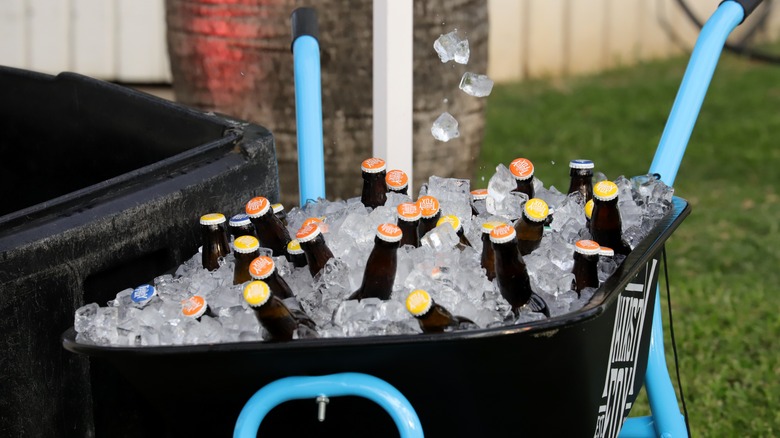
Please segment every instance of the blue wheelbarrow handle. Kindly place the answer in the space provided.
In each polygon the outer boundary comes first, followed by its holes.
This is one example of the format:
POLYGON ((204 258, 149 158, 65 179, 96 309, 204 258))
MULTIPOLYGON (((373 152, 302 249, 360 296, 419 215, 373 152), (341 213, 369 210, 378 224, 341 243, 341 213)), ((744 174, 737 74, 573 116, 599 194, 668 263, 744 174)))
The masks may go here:
POLYGON ((402 438, 423 438, 422 425, 415 411, 407 399, 393 386, 381 379, 363 373, 340 373, 322 376, 302 377, 289 377, 280 379, 268 384, 255 393, 246 403, 239 416, 233 434, 233 438, 256 438, 258 429, 262 420, 272 408, 286 401, 307 398, 315 399, 320 396, 334 397, 352 395, 367 398, 375 402, 387 411, 394 421, 402 438))

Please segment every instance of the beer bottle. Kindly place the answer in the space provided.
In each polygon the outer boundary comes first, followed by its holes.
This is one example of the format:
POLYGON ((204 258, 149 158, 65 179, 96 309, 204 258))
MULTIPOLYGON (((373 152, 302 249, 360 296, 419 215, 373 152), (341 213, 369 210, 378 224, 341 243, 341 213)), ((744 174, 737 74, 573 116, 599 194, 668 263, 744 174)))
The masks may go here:
POLYGON ((628 255, 630 252, 630 247, 623 242, 622 235, 622 224, 620 214, 618 207, 618 186, 613 182, 606 180, 596 184, 593 189, 593 194, 594 204, 590 224, 590 232, 593 240, 613 249, 616 254, 628 255))
POLYGON ((572 271, 575 277, 572 283, 572 289, 576 291, 579 295, 583 289, 590 287, 595 288, 599 287, 598 271, 597 267, 599 258, 600 248, 598 243, 592 240, 580 240, 575 243, 574 263, 572 271))
POLYGON ((457 216, 453 215, 447 215, 441 217, 437 222, 437 226, 440 226, 445 223, 450 225, 454 230, 460 241, 458 247, 463 250, 466 246, 472 246, 466 237, 460 220, 457 216))
POLYGON ((431 230, 436 227, 436 225, 441 215, 439 203, 435 197, 431 196, 423 196, 418 199, 417 204, 421 211, 421 218, 418 227, 418 238, 421 239, 431 230))
POLYGON ((213 317, 215 317, 206 300, 203 296, 198 295, 194 295, 181 301, 182 308, 181 309, 181 315, 187 318, 192 318, 200 321, 203 314, 213 317))
POLYGON ((363 161, 361 166, 363 182, 361 201, 366 207, 374 208, 384 205, 386 201, 386 197, 387 187, 385 181, 386 171, 386 166, 385 161, 379 158, 370 158, 363 161))
POLYGON ((591 160, 578 159, 576 160, 571 160, 569 164, 570 170, 570 185, 568 190, 568 194, 577 193, 581 194, 585 202, 586 202, 592 199, 593 184, 592 183, 594 164, 591 160))
POLYGON ((331 251, 328 247, 322 235, 319 225, 316 223, 311 223, 300 228, 297 233, 296 237, 300 244, 305 254, 306 260, 312 277, 316 276, 330 259, 334 257, 331 251))
POLYGON ((446 308, 434 302, 426 290, 418 289, 413 291, 407 296, 406 303, 407 310, 415 317, 424 333, 439 333, 451 330, 456 330, 463 325, 477 326, 472 321, 464 317, 456 316, 452 315, 446 308))
POLYGON ((490 239, 490 232, 497 226, 505 225, 504 223, 496 221, 488 221, 483 223, 481 229, 481 239, 483 244, 481 258, 481 266, 485 269, 488 280, 492 281, 496 277, 495 264, 495 254, 490 239))
POLYGON ((298 240, 293 238, 287 245, 287 252, 290 256, 290 260, 294 267, 299 268, 307 266, 307 262, 306 257, 302 248, 298 240))
POLYGON ((288 341, 292 340, 296 329, 298 329, 298 322, 284 303, 278 297, 271 293, 269 285, 262 281, 252 281, 245 286, 243 290, 243 298, 252 309, 257 319, 267 333, 267 340, 272 341, 288 341))
POLYGON ((267 256, 259 256, 252 260, 249 266, 249 273, 252 279, 257 280, 262 280, 267 283, 274 295, 281 299, 289 298, 294 296, 287 282, 279 275, 275 268, 275 264, 272 258, 267 256))
POLYGON ((273 256, 279 256, 286 255, 286 247, 291 239, 288 231, 279 218, 275 216, 271 210, 270 202, 264 197, 254 197, 246 205, 246 212, 256 229, 258 239, 264 247, 270 248, 273 252, 273 256))
POLYGON ((397 264, 397 252, 402 236, 402 230, 394 224, 385 223, 378 226, 373 248, 368 258, 361 286, 347 300, 361 299, 373 297, 386 301, 390 298, 396 274, 397 264))
POLYGON ((203 244, 202 251, 202 266, 209 271, 213 271, 219 268, 219 259, 230 253, 229 240, 227 230, 225 225, 226 219, 224 215, 220 213, 211 213, 201 216, 200 220, 202 240, 203 244))
POLYGON ((234 276, 233 281, 233 285, 242 284, 252 279, 249 271, 250 263, 259 256, 259 241, 253 236, 246 235, 237 237, 233 242, 235 257, 234 276))
POLYGON ((496 226, 491 232, 490 237, 495 255, 495 265, 497 285, 501 294, 512 307, 514 313, 518 316, 520 307, 528 304, 532 311, 542 313, 546 316, 550 316, 549 309, 542 297, 533 292, 526 266, 519 251, 515 229, 509 225, 496 226))
POLYGON ((393 169, 386 173, 385 179, 386 185, 389 192, 392 192, 405 195, 408 195, 408 176, 403 170, 393 169))
POLYGON ((397 206, 397 226, 402 230, 402 238, 399 246, 410 245, 418 248, 420 245, 419 237, 417 233, 417 230, 421 216, 421 212, 416 203, 402 203, 397 206))
POLYGON ((240 213, 231 217, 228 223, 229 231, 233 238, 235 239, 241 236, 247 235, 257 237, 255 227, 251 222, 249 216, 244 213, 240 213))
POLYGON ((516 181, 516 188, 511 191, 514 192, 521 192, 526 194, 530 200, 535 194, 533 183, 534 167, 531 161, 525 158, 517 158, 511 162, 509 169, 516 181))
POLYGON ((287 220, 287 215, 284 209, 284 205, 280 203, 276 203, 271 206, 273 213, 282 223, 285 227, 288 225, 287 220))
POLYGON ((539 198, 531 198, 524 205, 521 217, 515 222, 514 226, 517 236, 518 246, 521 254, 525 256, 529 254, 534 250, 539 247, 544 233, 544 225, 549 213, 549 209, 547 203, 543 200, 539 198))
POLYGON ((486 207, 486 201, 488 194, 488 189, 477 189, 470 192, 471 196, 471 204, 472 216, 478 216, 487 212, 486 207))

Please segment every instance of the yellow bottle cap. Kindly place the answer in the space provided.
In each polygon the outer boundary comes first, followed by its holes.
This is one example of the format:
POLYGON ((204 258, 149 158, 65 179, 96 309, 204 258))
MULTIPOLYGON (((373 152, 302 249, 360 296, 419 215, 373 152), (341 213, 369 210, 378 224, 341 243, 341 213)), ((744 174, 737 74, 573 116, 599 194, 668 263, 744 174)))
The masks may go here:
POLYGON ((482 200, 487 198, 488 194, 488 190, 486 189, 475 189, 470 192, 471 195, 473 200, 482 200))
POLYGON ((585 255, 592 255, 599 254, 601 246, 596 242, 592 240, 580 240, 575 243, 575 252, 585 255))
POLYGON ((499 244, 508 242, 516 237, 516 233, 514 227, 504 224, 496 227, 490 232, 490 236, 491 242, 499 244))
POLYGON ((482 233, 484 233, 488 234, 495 228, 502 225, 506 225, 505 223, 497 221, 487 221, 482 224, 481 229, 482 233))
POLYGON ((181 311, 184 316, 194 318, 199 318, 205 313, 207 306, 206 300, 201 296, 195 295, 193 296, 181 301, 182 307, 181 311))
POLYGON ((525 203, 524 208, 524 212, 526 217, 530 220, 534 222, 540 222, 544 221, 547 217, 549 213, 549 208, 546 202, 539 198, 532 198, 525 203))
POLYGON ((296 236, 297 240, 301 243, 305 243, 312 240, 318 236, 321 232, 321 231, 317 222, 312 222, 307 225, 303 226, 297 231, 296 236))
POLYGON ((420 207, 422 216, 424 218, 429 218, 433 217, 438 213, 440 208, 438 200, 432 196, 423 196, 418 199, 417 204, 420 207))
POLYGON ((413 316, 418 317, 427 313, 432 306, 433 301, 427 291, 420 289, 418 289, 411 292, 406 299, 406 308, 413 316))
POLYGON ((594 201, 591 199, 585 204, 584 211, 587 218, 589 219, 591 218, 594 204, 594 201))
POLYGON ((525 158, 518 158, 513 160, 509 167, 510 171, 517 180, 524 180, 528 179, 532 177, 534 173, 534 167, 533 163, 529 160, 525 158))
POLYGON ((252 307, 258 307, 264 305, 269 299, 271 295, 270 288, 264 281, 255 280, 248 283, 243 290, 243 296, 248 305, 252 307))
POLYGON ((227 220, 224 215, 220 213, 210 213, 204 215, 200 217, 200 225, 215 225, 223 223, 227 220))
POLYGON ((408 175, 403 171, 398 169, 394 169, 387 172, 385 179, 387 186, 392 190, 398 191, 402 190, 408 186, 408 175))
POLYGON ((284 208, 283 204, 279 203, 276 203, 271 206, 273 212, 276 213, 277 213, 284 210, 284 208))
POLYGON ((384 160, 379 158, 370 158, 363 161, 361 165, 362 171, 368 173, 378 173, 386 169, 386 164, 384 160))
POLYGON ((301 254, 304 252, 300 245, 300 243, 297 239, 293 239, 288 243, 287 248, 288 253, 294 255, 301 254))
POLYGON ((397 214, 398 218, 404 221, 411 222, 419 220, 421 217, 421 211, 417 204, 409 202, 411 203, 402 203, 397 206, 397 214))
POLYGON ((454 215, 445 215, 440 218, 437 222, 437 227, 443 224, 447 223, 451 225, 455 232, 458 232, 462 227, 460 219, 454 215))
POLYGON ((609 201, 615 199, 618 195, 618 187, 614 182, 605 180, 594 185, 593 190, 593 195, 597 200, 604 201, 609 201))
POLYGON ((262 280, 270 276, 274 272, 275 268, 275 264, 272 258, 267 256, 261 256, 254 259, 250 264, 249 269, 250 275, 252 278, 262 280))
POLYGON ((388 242, 397 242, 401 240, 403 234, 401 228, 394 224, 390 223, 385 223, 377 226, 376 236, 382 240, 388 242))
POLYGON ((259 247, 259 243, 258 239, 253 236, 245 235, 236 238, 233 243, 234 248, 236 252, 244 254, 249 253, 256 251, 259 247))
POLYGON ((261 216, 265 214, 270 208, 270 203, 268 199, 264 197, 255 197, 250 200, 246 205, 245 210, 247 215, 252 218, 261 216))

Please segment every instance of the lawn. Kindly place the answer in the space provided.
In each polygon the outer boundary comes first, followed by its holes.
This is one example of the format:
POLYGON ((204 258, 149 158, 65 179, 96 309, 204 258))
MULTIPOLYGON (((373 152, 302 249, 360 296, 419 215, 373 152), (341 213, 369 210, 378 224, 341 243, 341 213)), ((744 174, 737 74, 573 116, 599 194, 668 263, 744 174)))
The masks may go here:
MULTIPOLYGON (((689 201, 693 211, 667 243, 676 339, 680 358, 680 369, 693 436, 780 436, 780 210, 780 141, 780 66, 756 63, 724 54, 713 79, 676 180, 676 195, 689 201)), ((688 60, 684 57, 586 77, 549 81, 534 81, 496 86, 488 100, 486 134, 474 186, 485 186, 497 163, 507 163, 520 156, 534 160, 537 178, 564 191, 568 186, 568 160, 589 157, 610 178, 647 172, 688 60)), ((663 303, 668 363, 673 364, 664 293, 663 303)), ((631 415, 646 415, 649 411, 643 394, 631 415)))

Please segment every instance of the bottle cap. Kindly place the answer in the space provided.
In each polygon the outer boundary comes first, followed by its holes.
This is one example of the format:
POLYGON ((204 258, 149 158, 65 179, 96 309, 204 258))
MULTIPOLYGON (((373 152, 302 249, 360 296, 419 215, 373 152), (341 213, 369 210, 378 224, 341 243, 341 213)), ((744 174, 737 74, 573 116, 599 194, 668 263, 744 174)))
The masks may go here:
POLYGON ((273 213, 277 213, 284 210, 284 208, 283 204, 280 203, 276 203, 271 206, 273 213))
POLYGON ((603 256, 612 257, 614 256, 614 250, 611 248, 603 246, 601 246, 599 251, 599 255, 603 256))
POLYGON ((408 186, 408 176, 403 170, 395 169, 387 172, 385 179, 386 183, 389 189, 396 191, 402 190, 408 186))
POLYGON ((251 253, 259 249, 259 243, 258 239, 253 236, 248 235, 244 235, 236 238, 233 243, 234 248, 236 252, 244 254, 251 253))
POLYGON ((292 255, 303 254, 303 250, 300 245, 300 242, 296 239, 292 239, 287 245, 287 252, 292 255))
POLYGON ((584 208, 584 212, 587 218, 589 219, 591 218, 594 204, 594 201, 591 199, 586 203, 584 208))
POLYGON ((534 222, 541 222, 545 220, 549 214, 549 208, 546 202, 539 198, 533 198, 524 203, 524 213, 526 217, 530 220, 534 222))
POLYGON ((401 240, 403 234, 401 229, 397 225, 390 223, 385 223, 377 226, 376 236, 382 240, 388 242, 397 242, 401 240))
POLYGON ((599 254, 601 246, 596 242, 592 240, 580 240, 575 243, 575 252, 585 255, 592 255, 599 254))
POLYGON ((304 228, 302 227, 308 226, 308 225, 313 223, 317 225, 322 233, 327 233, 329 228, 327 224, 324 221, 324 217, 310 217, 304 221, 301 227, 304 228))
POLYGON ((312 222, 307 225, 302 227, 297 231, 296 236, 297 240, 301 243, 305 243, 312 240, 318 236, 321 232, 319 226, 316 222, 312 222))
POLYGON ((205 298, 199 295, 195 295, 181 301, 182 307, 181 311, 184 316, 194 318, 199 318, 206 312, 207 304, 205 298))
POLYGON ((402 203, 397 206, 397 215, 399 219, 404 221, 411 222, 419 220, 421 217, 421 211, 417 204, 409 202, 411 203, 402 203))
POLYGON ((269 299, 271 295, 270 288, 264 281, 255 280, 248 283, 243 290, 243 296, 248 305, 252 307, 259 307, 265 304, 269 299))
POLYGON ((593 161, 589 160, 581 159, 577 159, 575 160, 571 160, 568 166, 572 169, 592 169, 595 167, 593 161))
POLYGON ((425 315, 429 311, 432 306, 433 301, 427 291, 420 289, 418 289, 411 292, 406 299, 406 308, 413 316, 417 317, 425 315))
POLYGON ((384 160, 379 158, 370 158, 362 161, 361 167, 362 171, 368 173, 378 173, 384 171, 386 168, 386 164, 384 160))
POLYGON ((475 189, 470 192, 471 196, 473 200, 482 200, 487 198, 488 194, 488 190, 486 189, 475 189))
POLYGON ((441 225, 446 223, 450 224, 457 233, 462 227, 460 219, 454 215, 445 215, 438 220, 436 225, 437 227, 441 225))
POLYGON ((257 279, 262 280, 269 277, 273 273, 275 269, 275 264, 272 258, 268 256, 259 256, 253 260, 250 264, 249 269, 250 275, 253 279, 257 279))
POLYGON ((509 242, 516 237, 516 233, 513 227, 504 223, 503 225, 495 227, 490 233, 490 238, 491 242, 499 244, 509 242))
POLYGON ((250 200, 246 205, 245 209, 247 215, 251 218, 259 217, 267 213, 270 208, 270 203, 267 198, 263 197, 255 197, 250 200))
POLYGON ((616 184, 612 181, 604 180, 594 185, 593 190, 593 195, 597 200, 604 201, 609 201, 615 199, 618 195, 618 188, 616 184))
POLYGON ((134 288, 131 295, 131 299, 134 303, 141 304, 147 302, 156 295, 156 289, 153 285, 145 284, 134 288))
POLYGON ((481 232, 486 234, 490 234, 491 231, 495 228, 502 225, 506 225, 505 223, 497 221, 487 221, 482 224, 481 228, 481 232))
POLYGON ((526 180, 532 177, 534 173, 534 166, 531 161, 525 158, 517 158, 511 162, 509 168, 516 180, 526 180))
POLYGON ((423 196, 418 199, 417 204, 420 208, 422 217, 425 218, 432 218, 438 213, 440 208, 438 200, 432 196, 423 196))
POLYGON ((200 225, 215 225, 223 223, 227 220, 224 215, 220 213, 210 213, 204 215, 200 217, 200 225))
POLYGON ((244 213, 240 213, 231 217, 229 221, 229 225, 234 227, 247 225, 251 223, 251 222, 248 215, 244 213))

